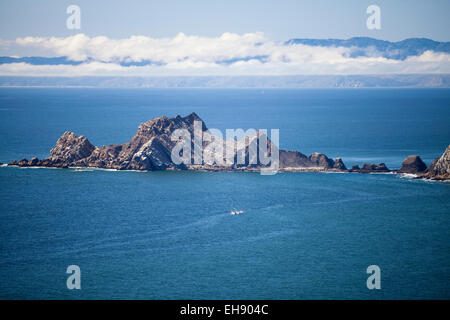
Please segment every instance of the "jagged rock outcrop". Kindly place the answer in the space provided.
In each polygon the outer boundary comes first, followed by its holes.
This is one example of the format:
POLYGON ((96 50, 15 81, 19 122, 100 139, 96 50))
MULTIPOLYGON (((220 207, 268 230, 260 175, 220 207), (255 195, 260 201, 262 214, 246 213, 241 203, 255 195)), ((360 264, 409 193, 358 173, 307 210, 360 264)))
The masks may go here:
POLYGON ((76 136, 73 132, 66 131, 58 140, 54 148, 50 152, 50 160, 55 162, 59 162, 69 164, 73 162, 90 156, 92 152, 97 148, 92 145, 86 137, 82 136, 76 136))
POLYGON ((391 170, 387 168, 387 167, 384 163, 376 164, 370 164, 364 163, 361 168, 357 165, 355 165, 349 170, 350 172, 367 173, 383 173, 390 172, 391 170))
POLYGON ((333 168, 335 169, 344 171, 347 170, 347 169, 344 163, 341 158, 336 158, 334 162, 333 168))
POLYGON ((297 151, 290 151, 280 150, 279 158, 280 164, 280 168, 285 168, 306 167, 313 167, 313 165, 307 156, 297 151))
POLYGON ((128 167, 129 169, 140 170, 164 170, 170 168, 176 168, 183 169, 186 167, 182 164, 177 166, 172 163, 171 156, 168 149, 157 137, 153 137, 138 150, 133 156, 128 167))
POLYGON ((18 161, 14 161, 8 164, 10 166, 31 167, 52 167, 67 168, 68 164, 61 161, 53 161, 50 159, 39 160, 38 158, 34 157, 29 161, 25 158, 18 161))
POLYGON ((34 156, 31 160, 23 159, 11 162, 9 165, 15 165, 23 167, 33 167, 37 166, 52 167, 57 167, 64 168, 74 164, 78 160, 84 159, 92 154, 92 152, 96 150, 96 147, 92 145, 86 137, 82 136, 76 136, 74 133, 67 131, 58 139, 54 148, 50 152, 50 157, 44 160, 40 160, 34 156))
POLYGON ((334 161, 323 154, 319 153, 314 153, 309 156, 307 156, 297 151, 290 151, 280 150, 280 169, 288 171, 302 171, 302 169, 311 169, 311 171, 347 171, 347 169, 341 158, 338 158, 334 161))
POLYGON ((376 164, 366 164, 364 163, 361 168, 360 171, 363 172, 365 171, 370 172, 389 172, 390 170, 388 169, 384 163, 376 164))
MULTIPOLYGON (((129 142, 99 147, 93 146, 85 136, 78 136, 71 132, 65 132, 58 140, 55 146, 50 152, 50 157, 43 160, 34 158, 29 161, 25 159, 12 162, 8 165, 29 166, 64 167, 92 167, 123 170, 171 170, 175 169, 206 170, 238 170, 253 171, 270 166, 262 161, 259 151, 252 159, 250 149, 254 145, 258 151, 261 141, 266 141, 267 154, 268 158, 278 147, 260 131, 241 140, 233 140, 229 151, 229 142, 211 134, 204 123, 197 114, 193 113, 185 117, 178 116, 171 118, 164 116, 147 121, 140 125, 136 133, 129 142), (190 133, 192 152, 195 148, 194 130, 199 130, 203 139, 200 148, 203 158, 202 163, 195 163, 193 151, 191 157, 191 164, 176 164, 172 161, 171 152, 177 142, 170 139, 176 129, 185 129, 190 133), (207 155, 212 142, 223 145, 223 163, 211 163, 207 161, 207 155), (230 152, 234 160, 231 165, 225 161, 230 152), (201 121, 201 126, 195 129, 195 121, 201 121), (238 162, 239 157, 242 161, 238 162)), ((279 150, 279 171, 345 171, 346 167, 339 157, 334 161, 323 154, 317 153, 307 156, 297 151, 289 151, 279 150)))
POLYGON ((425 171, 425 173, 431 172, 436 164, 439 160, 441 158, 435 158, 430 165, 425 171))
POLYGON ((402 166, 400 170, 397 171, 400 173, 407 173, 414 174, 421 173, 426 171, 427 167, 426 165, 418 155, 410 155, 402 162, 402 166))
POLYGON ((325 169, 329 169, 334 167, 334 162, 333 160, 328 158, 326 155, 319 153, 316 152, 309 156, 309 160, 312 161, 310 162, 316 166, 321 167, 325 169))
MULTIPOLYGON (((177 142, 171 141, 171 135, 177 129, 187 129, 193 137, 194 131, 194 121, 202 121, 195 113, 192 113, 185 117, 178 116, 171 118, 164 116, 147 121, 143 123, 139 126, 137 131, 130 141, 123 144, 104 146, 93 151, 91 155, 86 158, 74 163, 75 166, 85 166, 114 169, 123 170, 154 170, 177 169, 183 169, 187 168, 183 164, 179 165, 174 164, 171 160, 171 151, 177 142)), ((206 131, 207 127, 203 124, 202 131, 206 131)))
POLYGON ((429 166, 424 174, 419 177, 424 178, 435 180, 450 180, 450 144, 446 149, 441 157, 433 161, 433 163, 429 166))
MULTIPOLYGON (((140 125, 136 133, 129 142, 99 147, 93 146, 85 136, 77 136, 71 132, 65 132, 58 140, 55 146, 50 152, 50 157, 42 160, 34 157, 30 160, 24 159, 7 164, 25 167, 37 166, 66 168, 70 167, 92 167, 123 170, 213 170, 217 171, 224 170, 255 171, 269 166, 261 161, 259 152, 250 160, 250 147, 256 144, 258 151, 261 142, 266 140, 268 157, 278 148, 267 136, 261 136, 261 131, 240 140, 234 140, 231 149, 228 141, 212 135, 204 123, 197 114, 192 113, 185 117, 178 116, 171 118, 164 116, 147 121, 140 125), (194 151, 190 157, 192 164, 175 164, 172 160, 171 153, 177 142, 170 139, 176 129, 186 129, 191 137, 191 148, 199 147, 204 159, 199 163, 194 162, 194 151), (223 155, 218 157, 224 160, 230 156, 234 160, 232 164, 226 162, 209 164, 205 159, 212 141, 223 145, 223 155), (194 138, 194 131, 199 132, 203 138, 200 147, 194 138), (195 121, 201 121, 201 126, 195 129, 195 121), (238 163, 238 158, 244 159, 242 163, 238 163)), ((331 159, 324 154, 316 153, 307 156, 297 151, 279 150, 279 171, 336 171, 343 172, 376 173, 391 172, 384 163, 376 164, 363 164, 361 168, 355 164, 349 171, 341 158, 331 159)), ((450 180, 450 146, 448 146, 443 155, 437 159, 427 168, 419 156, 410 156, 402 162, 402 169, 392 172, 418 174, 418 177, 437 180, 450 180)))

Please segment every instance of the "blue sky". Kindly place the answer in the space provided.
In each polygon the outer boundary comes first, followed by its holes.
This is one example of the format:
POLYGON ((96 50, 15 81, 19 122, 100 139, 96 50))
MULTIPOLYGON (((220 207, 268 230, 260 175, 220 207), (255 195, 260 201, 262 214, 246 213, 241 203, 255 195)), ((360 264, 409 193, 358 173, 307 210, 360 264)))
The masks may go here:
POLYGON ((29 0, 0 1, 0 39, 9 39, 28 36, 52 36, 65 37, 79 32, 66 29, 65 22, 67 18, 66 9, 70 4, 76 4, 80 6, 82 14, 82 27, 80 31, 89 36, 103 35, 112 38, 124 38, 133 35, 144 35, 154 37, 173 37, 180 32, 190 35, 213 37, 218 36, 225 32, 242 33, 262 32, 273 40, 286 40, 292 38, 347 38, 355 36, 368 36, 385 40, 396 41, 412 37, 425 37, 440 41, 449 41, 450 20, 448 16, 450 9, 450 0, 407 0, 403 1, 387 0, 278 0, 274 1, 258 0, 229 0, 225 1, 203 0, 170 0, 160 1, 138 0, 121 1, 111 0, 73 0, 69 1, 29 0), (381 7, 382 30, 367 30, 366 25, 366 7, 373 3, 381 7))
POLYGON ((57 1, 16 0, 0 2, 0 56, 7 56, 0 60, 0 75, 58 76, 111 75, 129 76, 204 75, 233 75, 402 74, 450 74, 450 46, 446 44, 426 45, 427 41, 410 42, 402 49, 397 47, 371 44, 333 45, 315 45, 311 43, 284 44, 286 40, 294 38, 345 39, 357 36, 363 36, 392 41, 424 37, 439 41, 449 41, 450 20, 447 15, 450 11, 450 0, 376 0, 279 0, 275 1, 237 0, 218 1, 210 0, 174 0, 158 1, 130 0, 126 1, 84 0, 57 1), (381 10, 381 30, 368 30, 366 23, 368 16, 366 10, 369 5, 378 5, 381 10), (66 24, 69 15, 65 12, 73 3, 81 8, 81 29, 69 30, 66 24), (63 57, 61 61, 41 59, 63 57), (39 57, 37 62, 23 57, 39 57), (398 58, 399 51, 404 50, 402 58, 398 58))

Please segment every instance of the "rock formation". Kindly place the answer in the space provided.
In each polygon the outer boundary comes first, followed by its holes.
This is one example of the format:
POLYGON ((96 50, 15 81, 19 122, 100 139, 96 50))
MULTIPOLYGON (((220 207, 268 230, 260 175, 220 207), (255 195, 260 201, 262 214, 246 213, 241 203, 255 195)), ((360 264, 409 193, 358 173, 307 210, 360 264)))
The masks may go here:
MULTIPOLYGON (((43 160, 35 158, 29 161, 25 159, 14 161, 8 165, 26 166, 67 167, 92 167, 123 170, 182 170, 186 169, 195 170, 230 170, 253 171, 269 166, 261 164, 258 152, 255 162, 251 162, 249 148, 252 143, 256 143, 258 147, 260 142, 257 138, 260 132, 235 142, 235 148, 231 151, 234 155, 234 164, 207 164, 204 158, 202 163, 176 164, 172 161, 171 152, 177 142, 171 140, 172 133, 178 129, 187 129, 191 136, 191 145, 194 150, 194 121, 202 121, 201 133, 203 137, 203 143, 200 150, 206 150, 211 140, 221 139, 211 135, 204 123, 194 112, 185 117, 178 116, 171 118, 163 116, 142 123, 130 141, 123 144, 116 144, 100 147, 93 146, 85 136, 77 136, 71 132, 65 132, 58 140, 55 146, 50 152, 50 157, 43 160), (238 154, 243 154, 245 160, 242 164, 237 162, 238 154)), ((345 171, 346 167, 339 157, 334 161, 323 154, 317 153, 307 156, 297 151, 291 151, 279 150, 279 171, 345 171)), ((276 146, 265 135, 267 142, 269 157, 276 146)), ((224 160, 226 154, 227 140, 216 140, 224 145, 224 160)))
POLYGON ((420 157, 421 156, 414 155, 410 155, 403 161, 402 166, 400 170, 397 171, 400 173, 408 173, 415 174, 425 172, 427 168, 426 164, 424 163, 420 157))
POLYGON ((292 168, 301 166, 302 167, 311 167, 313 166, 308 157, 305 155, 297 151, 290 151, 280 150, 279 158, 280 162, 280 167, 287 168, 292 168))
POLYGON ((334 162, 333 160, 328 158, 326 155, 319 153, 316 152, 309 156, 309 159, 311 163, 318 167, 329 169, 334 167, 334 162))
POLYGON ((334 162, 333 168, 335 169, 344 171, 347 170, 347 169, 341 158, 336 158, 336 160, 334 162))
MULTIPOLYGON (((41 161, 36 158, 14 161, 8 164, 24 167, 37 166, 66 168, 71 167, 91 167, 122 170, 215 170, 255 171, 268 166, 261 163, 259 152, 254 159, 250 159, 250 146, 255 144, 259 147, 260 142, 267 138, 267 155, 271 155, 277 146, 270 141, 267 136, 261 136, 261 131, 240 140, 233 140, 233 146, 231 150, 227 150, 229 141, 213 136, 204 123, 197 114, 192 113, 185 117, 178 116, 171 118, 163 116, 142 123, 130 141, 123 144, 116 144, 100 147, 93 146, 85 136, 77 136, 71 132, 65 132, 58 140, 55 146, 50 152, 50 157, 41 161), (200 148, 203 156, 213 140, 224 147, 222 161, 230 154, 234 159, 233 163, 211 164, 204 159, 198 163, 194 162, 194 155, 188 156, 192 160, 190 164, 177 164, 172 161, 171 152, 177 142, 170 139, 176 129, 185 129, 191 134, 191 150, 195 149, 194 131, 199 130, 203 139, 200 148), (195 121, 201 121, 201 127, 195 129, 195 121), (237 162, 238 157, 245 159, 242 163, 237 162), (263 140, 257 139, 259 135, 263 140)), ((331 159, 321 153, 315 153, 307 156, 298 151, 279 150, 279 171, 327 171, 369 173, 380 173, 391 172, 384 163, 376 164, 363 164, 361 168, 355 164, 349 171, 341 158, 331 159)), ((419 156, 409 156, 403 163, 401 169, 394 172, 419 174, 419 177, 439 180, 450 179, 450 145, 442 156, 436 160, 427 168, 419 156)))
POLYGON ((304 171, 304 169, 310 169, 310 171, 343 171, 347 170, 344 164, 340 158, 337 158, 335 162, 324 154, 318 153, 314 153, 309 156, 307 156, 297 151, 290 151, 280 150, 280 169, 286 171, 298 171, 296 170, 304 171))
POLYGON ((435 180, 450 180, 450 144, 446 149, 443 154, 440 158, 434 160, 430 166, 425 170, 427 171, 418 177, 425 178, 435 180))
POLYGON ((387 168, 385 164, 384 163, 376 164, 368 164, 364 163, 361 168, 357 165, 352 166, 352 169, 348 170, 351 172, 366 173, 383 173, 390 172, 391 170, 387 168))
POLYGON ((74 133, 66 131, 58 140, 54 148, 50 152, 50 160, 54 162, 60 162, 68 164, 72 163, 78 160, 83 159, 91 155, 96 148, 96 147, 92 145, 86 137, 82 136, 76 136, 74 133))

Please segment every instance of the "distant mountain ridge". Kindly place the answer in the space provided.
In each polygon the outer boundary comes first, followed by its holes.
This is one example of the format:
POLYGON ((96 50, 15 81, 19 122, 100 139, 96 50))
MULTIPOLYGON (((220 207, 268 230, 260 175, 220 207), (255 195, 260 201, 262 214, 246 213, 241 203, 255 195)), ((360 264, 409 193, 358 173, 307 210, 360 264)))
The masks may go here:
POLYGON ((78 65, 84 62, 82 61, 75 61, 71 60, 66 57, 40 57, 36 56, 26 57, 16 57, 2 56, 0 59, 0 64, 17 63, 26 63, 34 65, 78 65))
MULTIPOLYGON (((33 65, 72 65, 74 66, 94 61, 96 61, 92 59, 80 60, 72 60, 67 57, 63 56, 57 57, 41 57, 37 56, 23 57, 18 57, 0 56, 0 64, 17 63, 25 63, 33 65)), ((144 66, 148 65, 157 64, 149 60, 145 60, 138 62, 134 62, 118 61, 116 62, 122 66, 144 66)))
POLYGON ((363 50, 355 50, 350 57, 367 56, 369 49, 375 49, 382 56, 390 59, 403 60, 410 56, 415 56, 420 55, 429 50, 436 52, 450 53, 450 42, 440 42, 425 38, 410 38, 397 42, 393 42, 366 37, 354 37, 346 40, 338 39, 309 39, 301 38, 291 39, 285 42, 286 45, 294 45, 299 44, 311 46, 334 47, 344 47, 348 48, 353 47, 358 48, 363 50))
POLYGON ((405 74, 403 75, 304 75, 282 76, 165 76, 156 77, 114 76, 91 76, 61 77, 37 76, 33 77, 19 76, 0 76, 0 87, 86 87, 109 88, 262 88, 383 88, 450 88, 450 74, 405 74))
MULTIPOLYGON (((284 46, 303 45, 318 47, 337 47, 354 48, 348 56, 352 58, 370 56, 380 56, 390 59, 403 60, 411 56, 418 56, 429 50, 440 53, 445 53, 450 54, 450 42, 440 42, 425 38, 411 38, 396 42, 392 42, 368 37, 355 37, 348 39, 318 39, 296 38, 284 42, 284 46)), ((24 57, 0 56, 0 64, 21 63, 25 63, 33 65, 78 65, 84 63, 96 61, 103 62, 90 58, 83 60, 73 60, 65 56, 53 57, 28 56, 24 57)), ((258 60, 265 63, 268 57, 264 55, 258 56, 250 56, 216 61, 216 64, 222 64, 226 65, 241 61, 258 60)), ((119 60, 113 62, 125 67, 134 66, 162 65, 159 61, 144 60, 140 61, 133 61, 119 60)))

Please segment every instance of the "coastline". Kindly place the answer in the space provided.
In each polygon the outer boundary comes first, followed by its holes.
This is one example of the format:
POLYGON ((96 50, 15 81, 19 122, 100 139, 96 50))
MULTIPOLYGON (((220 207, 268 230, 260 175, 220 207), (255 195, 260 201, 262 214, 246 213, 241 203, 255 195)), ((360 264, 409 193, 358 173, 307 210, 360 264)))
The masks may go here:
POLYGON ((384 174, 407 174, 409 178, 417 179, 424 178, 432 180, 450 180, 450 144, 441 157, 435 159, 428 167, 418 155, 410 155, 403 161, 400 170, 391 170, 383 163, 375 164, 363 163, 361 167, 357 164, 348 169, 341 158, 332 159, 321 153, 316 152, 307 156, 296 150, 280 150, 264 133, 256 132, 251 135, 246 135, 239 140, 227 140, 213 136, 199 116, 193 112, 185 117, 178 116, 171 118, 164 116, 152 119, 140 124, 136 133, 131 140, 123 144, 116 144, 99 147, 92 145, 86 137, 77 135, 67 130, 58 140, 55 146, 50 152, 50 157, 42 160, 35 157, 30 160, 24 159, 11 162, 5 166, 34 167, 45 167, 86 169, 93 168, 111 171, 119 171, 123 170, 136 171, 184 170, 217 172, 218 171, 256 172, 273 174, 279 172, 308 172, 384 174), (221 151, 213 154, 213 162, 201 158, 199 163, 196 154, 191 153, 191 149, 198 148, 201 155, 212 150, 216 152, 216 144, 221 145, 221 151), (262 137, 266 149, 257 154, 252 146, 258 147, 260 143, 262 137), (173 139, 174 133, 183 129, 186 137, 173 139), (181 140, 183 159, 180 158, 180 149, 174 153, 175 148, 181 140), (189 145, 189 154, 184 155, 184 144, 189 145), (196 134, 200 134, 201 140, 197 141, 196 134), (232 142, 232 147, 228 149, 228 142, 232 142), (267 159, 263 163, 262 152, 267 159), (174 160, 174 154, 181 159, 174 160), (233 160, 229 164, 228 159, 233 160))
MULTIPOLYGON (((112 172, 147 173, 168 171, 169 172, 202 172, 209 173, 214 172, 237 173, 259 173, 259 169, 243 169, 239 170, 231 169, 223 169, 201 168, 184 170, 178 169, 154 171, 155 170, 139 170, 117 169, 113 169, 97 167, 62 167, 40 166, 24 166, 5 164, 0 164, 0 168, 40 169, 63 170, 71 170, 75 172, 90 172, 97 171, 112 172)), ((333 170, 325 170, 318 168, 287 168, 278 170, 278 173, 285 173, 289 174, 294 173, 312 173, 335 174, 350 174, 373 175, 390 175, 395 176, 400 179, 415 180, 427 182, 442 183, 450 183, 450 179, 437 179, 427 178, 422 175, 398 172, 398 170, 394 170, 387 172, 359 172, 348 170, 343 171, 333 170)))

